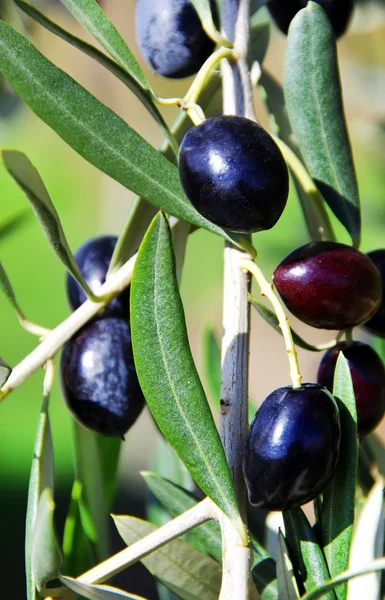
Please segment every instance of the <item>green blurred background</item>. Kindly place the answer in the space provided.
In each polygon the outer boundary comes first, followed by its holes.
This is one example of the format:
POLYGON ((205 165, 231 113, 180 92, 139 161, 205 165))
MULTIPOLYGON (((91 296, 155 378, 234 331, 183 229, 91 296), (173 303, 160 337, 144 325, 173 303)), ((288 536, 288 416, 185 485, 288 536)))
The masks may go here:
MULTIPOLYGON (((355 16, 351 32, 338 44, 346 110, 351 134, 362 202, 363 226, 363 251, 385 246, 385 16, 380 4, 364 2, 355 16)), ((134 195, 84 161, 22 104, 4 106, 0 97, 0 143, 2 147, 15 147, 25 152, 39 171, 57 209, 72 250, 90 237, 100 234, 118 234, 134 195)), ((25 598, 23 566, 24 524, 28 482, 36 425, 41 403, 43 373, 39 371, 3 401, 0 408, 0 456, 2 535, 1 581, 9 582, 9 590, 2 588, 5 597, 25 598)), ((50 250, 24 196, 0 166, 0 224, 26 208, 30 215, 21 228, 0 240, 0 256, 21 305, 29 319, 47 327, 54 327, 69 314, 64 288, 65 270, 50 250)), ((60 40, 10 10, 7 14, 18 29, 29 35, 44 54, 78 80, 101 100, 122 116, 156 147, 161 141, 161 133, 135 97, 109 73, 60 40)), ((191 343, 198 367, 202 370, 201 351, 201 333, 207 324, 215 326, 219 337, 221 325, 222 240, 200 230, 189 238, 182 284, 182 290, 191 343)), ((274 388, 288 383, 288 370, 285 352, 280 337, 254 314, 252 328, 250 393, 259 402, 274 388)), ((123 448, 118 509, 125 512, 134 509, 133 499, 139 500, 143 487, 138 471, 149 468, 151 453, 159 434, 146 410, 128 435, 123 448)), ((254 241, 259 254, 259 263, 269 278, 276 265, 288 252, 308 239, 296 196, 292 193, 285 213, 273 231, 258 234, 254 241)), ((71 423, 56 383, 52 396, 51 414, 56 470, 57 501, 62 512, 67 506, 73 475, 71 423)), ((133 22, 134 0, 104 0, 103 7, 117 25, 161 96, 181 96, 190 82, 168 82, 151 74, 139 56, 135 40, 133 22)), ((0 295, 0 355, 13 367, 36 345, 36 340, 21 329, 13 312, 4 297, 0 295)), ((278 79, 282 80, 285 38, 274 29, 265 65, 278 79)), ((78 35, 92 41, 56 2, 45 2, 40 4, 51 17, 78 35)), ((314 381, 319 355, 299 351, 304 380, 314 381)), ((296 330, 310 341, 326 341, 331 334, 314 331, 293 320, 296 330)), ((267 120, 264 107, 256 97, 257 117, 267 126, 267 120)), ((346 233, 336 225, 341 241, 349 242, 346 233)), ((170 108, 164 113, 171 122, 177 113, 170 108)))

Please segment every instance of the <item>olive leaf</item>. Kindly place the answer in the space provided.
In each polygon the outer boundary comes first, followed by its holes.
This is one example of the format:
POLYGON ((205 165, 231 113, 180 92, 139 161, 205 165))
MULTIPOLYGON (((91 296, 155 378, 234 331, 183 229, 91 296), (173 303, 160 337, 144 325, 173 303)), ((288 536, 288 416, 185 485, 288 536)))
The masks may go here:
POLYGON ((204 30, 210 38, 212 38, 216 43, 222 45, 229 46, 232 44, 222 36, 218 31, 214 22, 212 11, 211 12, 210 0, 190 0, 199 16, 204 30))
POLYGON ((277 569, 278 591, 278 596, 279 600, 298 600, 299 596, 297 585, 294 574, 293 566, 290 560, 286 541, 280 529, 278 535, 277 560, 277 569))
POLYGON ((150 409, 161 431, 180 457, 199 486, 228 516, 239 530, 243 531, 230 474, 221 442, 210 411, 204 391, 195 366, 189 345, 184 314, 177 281, 171 234, 167 220, 160 212, 152 223, 139 249, 131 285, 131 328, 135 363, 140 385, 150 409))
MULTIPOLYGON (((174 593, 182 600, 217 600, 219 595, 221 584, 221 567, 215 560, 203 554, 185 542, 178 540, 174 540, 140 560, 157 580, 174 593)), ((158 528, 143 520, 128 516, 113 515, 114 522, 124 542, 129 546, 158 528)))
POLYGON ((52 489, 48 487, 42 491, 39 499, 33 529, 31 555, 32 571, 36 588, 39 592, 49 581, 58 577, 62 563, 62 556, 57 539, 54 524, 54 516, 55 504, 52 497, 52 489))
MULTIPOLYGON (((334 381, 333 394, 339 401, 341 428, 341 438, 339 460, 333 477, 323 493, 322 519, 321 523, 323 547, 331 578, 346 570, 348 566, 349 554, 353 531, 355 503, 354 505, 356 482, 358 452, 357 429, 357 419, 355 398, 351 375, 348 363, 344 355, 340 353, 336 365, 334 381)), ((338 600, 346 600, 347 594, 347 584, 336 587, 336 593, 338 600)))
POLYGON ((358 189, 351 148, 344 114, 338 65, 335 34, 329 19, 321 6, 315 2, 309 2, 306 7, 297 13, 290 26, 287 42, 285 65, 285 96, 291 124, 302 154, 309 170, 319 189, 332 210, 350 234, 355 245, 359 247, 361 225, 358 189))
MULTIPOLYGON (((290 556, 297 573, 301 574, 302 582, 306 591, 309 591, 320 586, 330 579, 330 574, 321 548, 319 545, 313 530, 307 518, 301 508, 294 508, 294 509, 283 511, 283 516, 285 527, 285 532, 286 542, 290 551, 290 556)), ((333 590, 325 594, 325 600, 337 600, 333 590)))
POLYGON ((3 163, 7 170, 25 194, 31 205, 34 212, 51 247, 70 273, 83 289, 90 298, 96 298, 82 276, 69 247, 56 210, 50 198, 47 190, 36 168, 34 167, 25 154, 17 150, 7 150, 3 149, 1 152, 3 163))
POLYGON ((0 262, 0 288, 3 293, 12 307, 15 311, 19 319, 24 319, 24 315, 17 301, 16 296, 13 289, 9 279, 2 264, 0 262))
POLYGON ((119 600, 123 599, 138 600, 146 600, 143 597, 131 594, 119 589, 106 585, 93 585, 87 584, 67 576, 60 576, 60 581, 68 588, 83 598, 86 598, 92 600, 119 600))
POLYGON ((125 68, 110 58, 93 46, 70 33, 49 19, 32 5, 24 0, 14 0, 15 3, 21 10, 54 34, 81 51, 96 61, 111 72, 127 86, 138 98, 157 122, 163 128, 168 139, 174 155, 178 154, 174 139, 168 127, 168 126, 154 101, 154 97, 148 85, 144 86, 133 74, 132 71, 125 68))

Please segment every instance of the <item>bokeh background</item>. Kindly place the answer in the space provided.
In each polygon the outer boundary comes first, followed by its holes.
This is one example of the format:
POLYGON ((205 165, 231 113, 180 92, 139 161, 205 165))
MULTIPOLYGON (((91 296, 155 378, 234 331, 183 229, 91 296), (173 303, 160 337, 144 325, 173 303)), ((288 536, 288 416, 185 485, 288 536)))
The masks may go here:
MULTIPOLYGON (((349 33, 338 44, 346 112, 352 141, 362 203, 364 251, 385 246, 385 2, 363 1, 356 13, 349 33)), ((98 234, 118 234, 133 198, 132 194, 84 161, 17 99, 2 81, 0 96, 0 146, 23 150, 38 169, 58 211, 71 248, 75 250, 85 240, 98 234)), ((0 505, 2 540, 0 567, 3 598, 24 598, 24 527, 28 482, 36 426, 41 404, 43 372, 38 372, 0 404, 0 505)), ((64 288, 65 270, 50 249, 23 194, 0 165, 0 225, 21 211, 27 211, 28 216, 21 227, 0 239, 0 257, 23 309, 30 320, 52 329, 69 314, 64 288)), ((5 13, 17 29, 30 37, 42 52, 121 116, 156 148, 162 140, 162 134, 139 102, 127 88, 90 59, 21 15, 7 3, 5 13)), ((202 333, 206 325, 214 326, 219 338, 221 330, 222 240, 203 231, 198 231, 188 239, 182 290, 191 344, 198 368, 202 374, 202 333)), ((143 515, 143 484, 138 471, 148 469, 159 435, 146 409, 125 440, 120 468, 119 490, 114 512, 143 515)), ((253 314, 250 366, 250 394, 257 403, 276 387, 288 384, 289 376, 284 346, 279 336, 257 316, 253 314)), ((64 405, 57 382, 52 395, 50 412, 54 444, 59 532, 67 509, 73 476, 72 438, 71 419, 64 405)), ((292 191, 285 214, 273 230, 258 234, 254 240, 259 256, 259 263, 268 278, 281 258, 308 239, 297 198, 292 191)), ((134 0, 104 0, 103 7, 124 37, 160 96, 181 96, 191 81, 169 82, 152 74, 139 56, 134 29, 134 0)), ((12 367, 34 348, 36 339, 21 329, 11 308, 0 294, 0 354, 12 367)), ((285 38, 273 28, 265 65, 276 78, 282 81, 285 38)), ((39 5, 54 20, 77 35, 94 43, 59 3, 46 0, 39 5)), ((304 381, 314 381, 320 355, 299 350, 304 381)), ((130 580, 129 590, 156 599, 156 593, 139 570, 139 578, 130 580)), ((311 329, 293 320, 295 330, 313 343, 326 341, 331 335, 311 329)), ((267 126, 267 115, 261 102, 256 98, 257 118, 267 126)), ((176 110, 168 109, 163 112, 171 124, 176 115, 176 110)), ((346 233, 336 224, 340 240, 350 242, 346 233)), ((357 338, 365 339, 365 335, 357 330, 357 338)))

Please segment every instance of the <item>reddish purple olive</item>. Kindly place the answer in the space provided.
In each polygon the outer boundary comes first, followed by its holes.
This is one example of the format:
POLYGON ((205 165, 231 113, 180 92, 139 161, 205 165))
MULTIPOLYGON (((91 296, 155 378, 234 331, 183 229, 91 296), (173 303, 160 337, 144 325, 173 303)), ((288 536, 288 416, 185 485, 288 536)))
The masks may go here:
POLYGON ((342 352, 347 360, 351 373, 356 402, 358 435, 362 437, 367 435, 377 427, 383 417, 385 409, 385 368, 381 359, 371 346, 356 341, 351 343, 341 342, 325 353, 320 363, 317 378, 318 383, 331 391, 333 387, 334 373, 339 353, 342 352))
MULTIPOLYGON (((323 8, 328 16, 337 38, 344 34, 348 26, 354 7, 354 0, 313 0, 323 8)), ((287 34, 290 24, 298 11, 306 7, 309 2, 306 0, 268 0, 267 7, 277 27, 285 34, 287 34)))
POLYGON ((258 410, 251 424, 243 455, 243 470, 250 503, 260 508, 281 511, 299 506, 313 499, 321 493, 334 474, 338 459, 341 434, 338 406, 333 396, 324 388, 319 385, 306 383, 300 388, 285 387, 277 389, 266 398, 258 410))
POLYGON ((338 330, 347 329, 366 322, 371 318, 380 305, 382 296, 382 286, 380 273, 369 257, 352 247, 335 242, 311 242, 295 250, 286 257, 274 271, 273 279, 275 286, 288 309, 300 320, 316 328, 338 330))
POLYGON ((366 254, 372 260, 379 271, 381 276, 382 286, 382 294, 383 296, 382 301, 378 309, 370 320, 365 323, 365 328, 372 333, 385 339, 385 249, 379 249, 366 254))

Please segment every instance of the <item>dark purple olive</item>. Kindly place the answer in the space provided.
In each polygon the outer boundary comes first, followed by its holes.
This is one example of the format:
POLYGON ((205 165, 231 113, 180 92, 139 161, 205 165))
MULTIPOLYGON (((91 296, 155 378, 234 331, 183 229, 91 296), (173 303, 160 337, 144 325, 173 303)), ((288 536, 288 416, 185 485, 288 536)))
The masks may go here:
POLYGON ((200 125, 189 130, 182 141, 179 153, 179 172, 183 188, 190 201, 199 213, 218 226, 231 231, 249 233, 269 229, 275 225, 284 210, 288 194, 288 171, 280 150, 270 135, 258 124, 247 118, 232 116, 210 117, 200 125))
POLYGON ((385 339, 385 249, 380 249, 368 253, 367 256, 372 260, 379 271, 381 276, 382 286, 382 302, 378 309, 370 320, 365 323, 365 328, 372 333, 385 339))
MULTIPOLYGON (((98 294, 101 287, 105 281, 106 277, 117 240, 116 236, 101 236, 90 239, 79 247, 74 256, 77 264, 82 275, 94 293, 98 294)), ((103 316, 129 317, 129 289, 127 288, 118 297, 114 298, 111 302, 103 311, 103 316)), ((87 297, 80 285, 69 274, 67 277, 67 296, 72 310, 76 310, 80 305, 84 303, 87 297)))
POLYGON ((314 327, 339 330, 351 328, 367 321, 375 313, 381 302, 382 290, 380 273, 371 260, 364 254, 352 247, 335 242, 311 242, 296 249, 283 260, 274 272, 273 281, 287 308, 300 320, 314 327))
POLYGON ((331 391, 333 387, 334 373, 339 352, 343 353, 348 362, 352 378, 356 401, 358 434, 361 438, 374 430, 383 418, 385 407, 385 369, 381 359, 371 346, 357 341, 351 343, 341 342, 325 353, 319 366, 317 381, 331 391))
MULTIPOLYGON (((354 0, 315 0, 325 11, 328 16, 337 38, 345 33, 354 9, 354 0)), ((285 34, 287 34, 291 21, 299 11, 307 6, 309 0, 268 0, 267 7, 277 27, 285 34)))
POLYGON ((338 460, 341 433, 338 407, 334 398, 326 389, 316 384, 307 383, 300 388, 285 387, 277 389, 266 398, 258 410, 251 424, 245 447, 243 459, 243 470, 250 503, 260 508, 281 511, 299 506, 313 499, 321 493, 332 477, 338 460))
POLYGON ((95 432, 108 436, 117 436, 122 437, 136 420, 144 405, 144 398, 138 380, 134 364, 129 324, 121 318, 104 318, 88 324, 65 344, 61 357, 61 381, 63 396, 68 407, 77 421, 85 427, 95 432))

